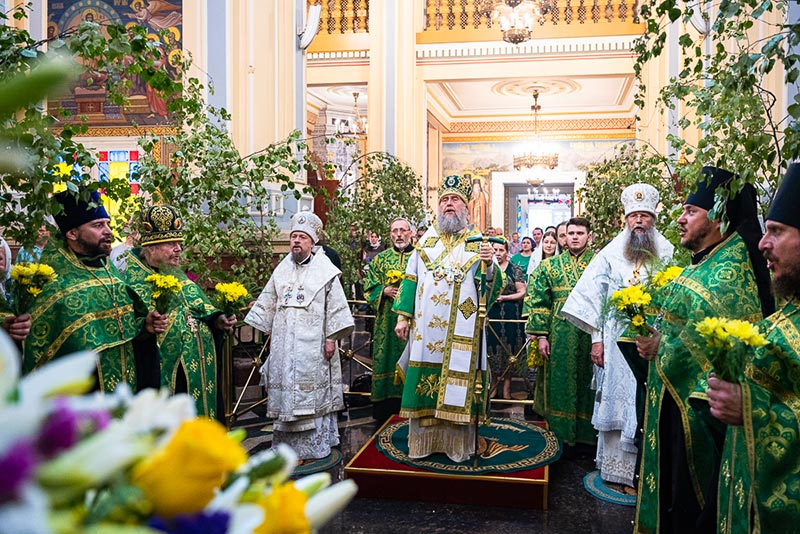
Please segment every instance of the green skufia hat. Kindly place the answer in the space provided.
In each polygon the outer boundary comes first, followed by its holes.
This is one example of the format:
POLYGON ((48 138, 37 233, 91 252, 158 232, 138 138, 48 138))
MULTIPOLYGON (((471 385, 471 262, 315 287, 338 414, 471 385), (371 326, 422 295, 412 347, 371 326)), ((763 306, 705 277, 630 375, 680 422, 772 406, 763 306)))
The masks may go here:
POLYGON ((798 202, 800 202, 800 163, 793 163, 789 167, 775 195, 766 219, 781 223, 796 228, 800 228, 800 209, 798 209, 798 202))
POLYGON ((173 207, 166 205, 149 206, 144 212, 140 242, 141 246, 145 246, 170 242, 182 242, 184 238, 182 230, 183 223, 177 212, 173 207))
POLYGON ((449 194, 454 194, 458 196, 466 203, 468 202, 472 194, 472 189, 471 176, 448 175, 443 179, 438 191, 439 198, 449 194))

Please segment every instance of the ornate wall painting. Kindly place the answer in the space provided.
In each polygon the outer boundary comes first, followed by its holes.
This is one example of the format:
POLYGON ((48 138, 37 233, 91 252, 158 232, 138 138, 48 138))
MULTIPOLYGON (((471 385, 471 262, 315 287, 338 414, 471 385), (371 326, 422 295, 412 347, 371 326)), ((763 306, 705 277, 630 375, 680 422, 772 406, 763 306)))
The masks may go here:
MULTIPOLYGON (((61 1, 49 0, 47 35, 52 37, 78 25, 84 20, 100 24, 109 23, 123 24, 127 27, 134 25, 144 25, 148 30, 148 38, 162 43, 161 58, 156 64, 157 68, 164 69, 177 78, 177 71, 182 59, 182 0, 89 0, 61 1), (163 36, 158 33, 163 30, 163 36)), ((135 125, 148 126, 165 124, 167 120, 166 102, 162 99, 137 76, 132 78, 128 104, 122 108, 107 101, 103 74, 94 72, 89 65, 87 71, 78 79, 65 97, 50 100, 51 109, 64 108, 72 114, 73 121, 84 115, 90 127, 114 127, 135 125)))

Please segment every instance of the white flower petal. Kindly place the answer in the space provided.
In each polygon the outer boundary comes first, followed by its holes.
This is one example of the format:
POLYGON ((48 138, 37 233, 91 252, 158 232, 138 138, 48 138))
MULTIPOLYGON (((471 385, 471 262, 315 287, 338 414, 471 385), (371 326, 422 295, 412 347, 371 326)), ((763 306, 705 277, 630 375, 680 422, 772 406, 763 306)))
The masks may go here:
POLYGON ((19 384, 19 391, 20 403, 32 403, 39 402, 60 392, 68 391, 75 386, 80 386, 87 383, 87 378, 91 377, 96 367, 96 354, 87 350, 59 358, 23 377, 19 384))
POLYGON ((32 438, 38 434, 41 424, 48 413, 48 409, 49 405, 45 403, 37 403, 25 405, 11 405, 0 408, 0 452, 1 457, 8 448, 22 438, 32 438))
POLYGON ((261 525, 264 520, 264 510, 260 506, 253 504, 241 504, 236 507, 232 514, 228 528, 227 534, 251 534, 261 525))
POLYGON ((321 473, 312 474, 297 480, 294 483, 296 488, 306 494, 310 498, 322 490, 330 486, 331 480, 330 474, 326 472, 319 472, 321 473))
POLYGON ((347 505, 357 493, 357 486, 354 481, 348 479, 338 483, 316 494, 307 501, 305 508, 305 512, 312 529, 320 528, 347 505))
POLYGON ((20 374, 20 356, 14 341, 0 328, 0 406, 6 404, 8 397, 15 390, 20 374))
POLYGON ((0 506, 0 534, 47 534, 51 532, 48 522, 48 502, 47 497, 41 489, 33 485, 28 485, 23 488, 19 499, 0 506))

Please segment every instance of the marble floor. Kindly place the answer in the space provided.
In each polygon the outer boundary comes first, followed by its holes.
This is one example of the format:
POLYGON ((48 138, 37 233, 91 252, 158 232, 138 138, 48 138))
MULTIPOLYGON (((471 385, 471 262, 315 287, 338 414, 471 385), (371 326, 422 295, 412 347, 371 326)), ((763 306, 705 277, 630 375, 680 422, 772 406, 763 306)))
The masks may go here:
MULTIPOLYGON (((453 532, 464 533, 588 533, 619 534, 631 532, 634 508, 607 503, 596 499, 584 490, 582 482, 584 476, 594 469, 594 448, 580 446, 565 451, 561 458, 550 467, 549 511, 488 507, 476 507, 435 503, 356 498, 319 533, 324 534, 380 533, 385 534, 412 532, 416 534, 453 532)), ((371 417, 371 406, 351 407, 340 415, 341 449, 344 457, 343 462, 329 470, 334 481, 342 480, 345 465, 377 429, 380 424, 371 417)), ((244 443, 252 452, 271 446, 271 434, 264 420, 251 413, 240 418, 238 426, 248 428, 248 437, 244 443)), ((526 419, 522 405, 493 405, 493 416, 526 419)))

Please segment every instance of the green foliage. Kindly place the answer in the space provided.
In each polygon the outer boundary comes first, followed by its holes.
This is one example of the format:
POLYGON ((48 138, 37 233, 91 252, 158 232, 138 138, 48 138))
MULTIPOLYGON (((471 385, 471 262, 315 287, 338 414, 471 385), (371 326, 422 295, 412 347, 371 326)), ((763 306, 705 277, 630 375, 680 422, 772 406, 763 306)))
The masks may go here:
MULTIPOLYGON (((712 165, 738 173, 739 177, 732 189, 735 194, 746 183, 753 183, 760 192, 764 214, 789 161, 800 159, 800 97, 789 103, 786 116, 776 115, 776 96, 764 88, 764 80, 779 64, 783 67, 786 84, 796 83, 800 71, 799 55, 790 51, 790 46, 797 47, 800 42, 800 21, 790 21, 775 26, 764 23, 764 34, 755 36, 750 31, 758 20, 764 21, 767 14, 774 14, 785 21, 789 0, 722 0, 712 21, 702 9, 711 3, 703 1, 649 0, 641 5, 641 15, 647 31, 634 47, 638 55, 634 71, 640 80, 646 63, 659 57, 664 49, 669 25, 677 20, 689 27, 691 19, 701 15, 709 27, 710 52, 706 51, 704 44, 687 32, 678 39, 683 60, 679 75, 659 91, 658 100, 663 108, 675 110, 679 102, 681 107, 678 127, 683 131, 693 127, 700 131, 701 139, 697 146, 690 146, 682 136, 670 136, 668 140, 673 150, 684 154, 693 162, 678 169, 682 181, 693 182, 701 166, 712 165)), ((713 215, 720 214, 727 198, 719 195, 713 215)), ((646 87, 641 85, 635 104, 643 106, 646 87)))
POLYGON ((268 279, 272 269, 273 240, 278 232, 270 206, 271 195, 279 191, 300 196, 292 180, 293 176, 310 165, 302 155, 307 147, 296 130, 287 139, 248 156, 241 157, 225 125, 231 119, 227 112, 204 103, 205 86, 197 79, 191 78, 186 81, 183 94, 174 101, 172 117, 177 133, 164 138, 165 145, 176 149, 167 165, 155 160, 150 151, 157 139, 144 137, 140 143, 145 153, 140 162, 140 186, 145 194, 140 198, 142 205, 152 200, 175 206, 185 223, 184 266, 199 277, 200 287, 211 287, 215 281, 234 280, 243 284, 253 294, 258 294, 268 279))
MULTIPOLYGON (((39 102, 42 97, 51 94, 66 82, 78 76, 78 83, 97 85, 105 88, 108 98, 117 105, 124 103, 130 77, 137 74, 150 83, 157 84, 161 96, 167 98, 181 90, 181 84, 173 81, 153 67, 154 61, 161 57, 156 45, 147 41, 145 28, 136 26, 128 29, 120 25, 104 25, 105 35, 97 23, 83 22, 46 41, 34 41, 28 32, 5 23, 10 18, 20 20, 26 18, 30 5, 14 7, 9 13, 0 13, 0 96, 4 92, 14 94, 13 99, 2 98, 0 109, 0 147, 5 155, 0 170, 0 224, 6 236, 29 246, 36 242, 37 231, 47 216, 58 212, 62 208, 52 197, 53 190, 65 181, 69 191, 77 192, 81 185, 95 191, 101 184, 92 183, 88 170, 96 164, 93 154, 73 138, 87 131, 85 123, 67 124, 60 121, 69 114, 63 109, 55 115, 48 113, 39 102), (65 171, 59 167, 60 161, 82 167, 83 172, 65 171)), ((109 197, 123 201, 131 195, 126 179, 114 183, 102 185, 109 197)))
POLYGON ((426 219, 426 207, 421 181, 412 168, 386 152, 374 152, 360 157, 352 164, 360 167, 359 179, 343 191, 339 191, 336 198, 331 200, 332 208, 329 212, 325 232, 327 239, 326 243, 337 251, 342 260, 344 287, 349 287, 356 280, 358 271, 363 265, 359 254, 362 234, 372 230, 383 238, 383 242, 390 246, 389 229, 392 220, 396 217, 405 217, 418 226, 426 219), (354 240, 350 235, 351 224, 356 227, 358 234, 354 240))
POLYGON ((656 220, 656 227, 676 248, 677 262, 684 265, 687 252, 679 246, 679 239, 677 222, 682 206, 682 184, 677 177, 673 177, 666 158, 654 153, 646 146, 637 149, 629 143, 618 146, 612 157, 595 164, 588 171, 585 186, 576 192, 577 197, 582 203, 597 238, 595 244, 599 248, 615 237, 624 227, 624 211, 620 198, 622 191, 629 185, 640 182, 652 185, 659 191, 661 208, 656 220))

